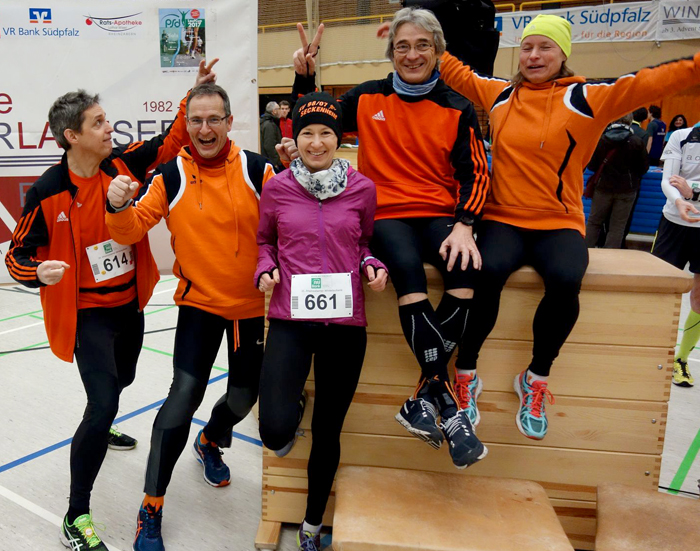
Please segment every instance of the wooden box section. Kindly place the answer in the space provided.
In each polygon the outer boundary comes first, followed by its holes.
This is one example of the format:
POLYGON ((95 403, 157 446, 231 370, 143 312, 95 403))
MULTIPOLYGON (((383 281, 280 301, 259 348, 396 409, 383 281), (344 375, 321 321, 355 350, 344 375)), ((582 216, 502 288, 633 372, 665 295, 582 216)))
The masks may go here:
MULTIPOLYGON (((591 249, 589 268, 582 284, 580 319, 553 367, 549 387, 555 396, 555 404, 546 406, 550 424, 548 436, 540 442, 527 439, 517 431, 514 420, 518 402, 512 388, 514 376, 530 363, 532 344, 532 317, 544 290, 540 277, 528 266, 511 275, 502 297, 500 318, 480 354, 479 373, 485 388, 478 402, 482 418, 477 434, 490 450, 487 458, 464 471, 455 470, 446 448, 436 451, 409 435, 393 418, 417 381, 420 369, 401 333, 393 287, 379 294, 366 290, 368 319, 368 348, 360 383, 343 428, 341 465, 384 467, 469 476, 493 476, 535 481, 545 489, 572 545, 577 549, 594 549, 596 490, 599 483, 616 482, 654 491, 658 483, 682 293, 692 287, 692 277, 644 252, 591 249)), ((265 449, 263 456, 263 522, 301 522, 306 502, 306 469, 311 440, 310 423, 314 392, 313 371, 306 387, 311 399, 301 426, 306 432, 289 455, 281 459, 265 449)), ((436 306, 443 291, 437 270, 426 265, 430 299, 436 306)), ((335 494, 331 495, 323 522, 332 525, 335 494)), ((261 547, 273 547, 269 543, 256 542, 261 547)))

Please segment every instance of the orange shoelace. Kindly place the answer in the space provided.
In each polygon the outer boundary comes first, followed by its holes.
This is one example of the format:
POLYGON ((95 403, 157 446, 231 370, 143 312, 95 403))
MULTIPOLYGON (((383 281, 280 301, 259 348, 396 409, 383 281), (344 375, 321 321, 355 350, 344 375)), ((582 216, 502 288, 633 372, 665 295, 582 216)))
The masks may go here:
POLYGON ((529 396, 533 399, 529 407, 531 413, 534 417, 541 418, 544 407, 544 398, 546 397, 550 405, 555 403, 554 397, 547 387, 547 383, 543 381, 534 381, 531 385, 532 391, 523 395, 523 405, 527 407, 527 400, 529 396))

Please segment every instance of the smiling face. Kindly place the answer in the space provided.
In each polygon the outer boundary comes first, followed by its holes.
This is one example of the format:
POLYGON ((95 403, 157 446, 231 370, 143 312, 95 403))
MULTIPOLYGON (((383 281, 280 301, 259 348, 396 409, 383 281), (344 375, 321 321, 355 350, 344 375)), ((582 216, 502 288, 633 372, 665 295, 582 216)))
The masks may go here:
POLYGON ((437 57, 433 34, 411 23, 405 23, 397 29, 393 43, 393 64, 401 79, 410 84, 419 84, 428 80, 437 64, 437 57), (405 48, 406 46, 410 49, 405 53, 401 53, 395 48, 405 48), (421 52, 419 49, 426 50, 421 52))
POLYGON ((310 124, 302 129, 297 138, 296 143, 301 159, 304 164, 312 173, 330 168, 333 160, 333 157, 338 145, 338 138, 334 131, 328 126, 321 124, 310 124))
POLYGON ((553 40, 541 35, 530 35, 521 42, 519 57, 519 69, 524 78, 530 82, 536 84, 546 82, 554 78, 560 73, 562 65, 567 59, 560 47, 553 40))
POLYGON ((111 154, 113 146, 111 138, 111 134, 114 130, 110 123, 106 120, 106 113, 98 103, 84 111, 84 120, 78 133, 72 130, 67 130, 63 133, 73 149, 83 155, 93 155, 101 161, 106 158, 111 154))
POLYGON ((673 122, 673 126, 676 128, 681 128, 683 127, 685 122, 683 118, 681 117, 676 117, 673 122))
POLYGON ((229 115, 217 125, 210 125, 205 121, 225 117, 224 102, 219 94, 195 96, 189 103, 187 115, 188 120, 187 125, 188 132, 192 143, 201 157, 206 158, 213 158, 218 154, 227 142, 227 135, 231 128, 233 117, 229 115), (204 121, 201 127, 194 123, 204 121))

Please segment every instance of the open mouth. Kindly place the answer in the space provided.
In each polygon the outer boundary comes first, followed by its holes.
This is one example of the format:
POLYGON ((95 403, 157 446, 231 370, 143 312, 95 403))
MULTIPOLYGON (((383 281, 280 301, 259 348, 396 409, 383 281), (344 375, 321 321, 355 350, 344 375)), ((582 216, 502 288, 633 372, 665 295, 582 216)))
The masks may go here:
POLYGON ((216 137, 212 137, 214 138, 206 139, 199 138, 199 142, 204 146, 209 146, 214 145, 214 144, 216 141, 216 137))

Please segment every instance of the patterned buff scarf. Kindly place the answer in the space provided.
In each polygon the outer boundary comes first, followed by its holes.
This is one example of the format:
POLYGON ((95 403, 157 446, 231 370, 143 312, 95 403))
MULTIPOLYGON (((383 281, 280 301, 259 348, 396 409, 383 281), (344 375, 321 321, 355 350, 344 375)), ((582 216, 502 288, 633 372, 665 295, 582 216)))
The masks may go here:
POLYGON ((421 96, 427 94, 434 88, 438 81, 440 74, 438 70, 434 69, 429 79, 421 84, 410 84, 405 82, 399 75, 397 71, 394 71, 393 76, 393 87, 398 94, 410 96, 421 96))
POLYGON ((346 189, 347 183, 347 175, 350 162, 345 159, 334 159, 330 168, 312 173, 308 169, 303 163, 300 158, 296 158, 291 163, 290 168, 295 178, 299 184, 320 201, 336 196, 346 189))

